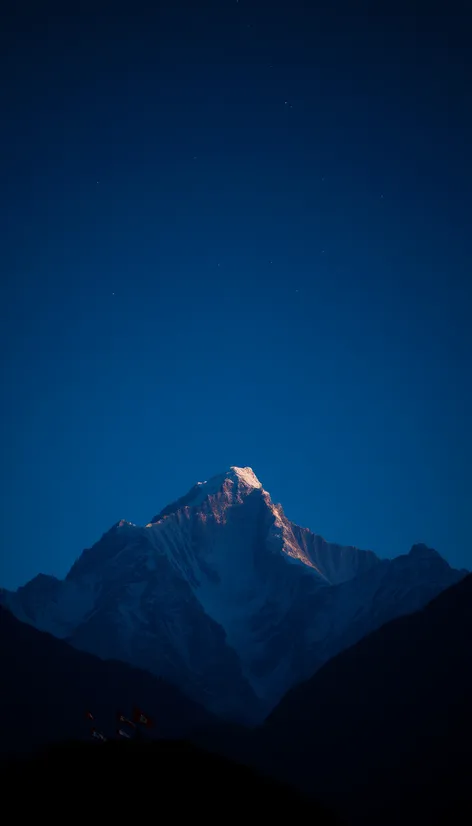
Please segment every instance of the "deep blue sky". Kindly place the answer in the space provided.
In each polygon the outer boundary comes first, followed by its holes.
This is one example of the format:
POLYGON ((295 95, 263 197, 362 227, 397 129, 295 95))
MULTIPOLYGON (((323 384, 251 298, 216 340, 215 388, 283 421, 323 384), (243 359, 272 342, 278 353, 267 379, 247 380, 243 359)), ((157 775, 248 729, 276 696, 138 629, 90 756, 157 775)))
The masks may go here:
POLYGON ((350 543, 390 556, 406 552, 415 540, 433 545, 454 565, 472 567, 471 314, 471 156, 469 22, 464 15, 446 17, 413 4, 360 4, 328 2, 325 11, 301 0, 287 2, 170 0, 145 13, 137 2, 72 13, 65 4, 16 4, 2 19, 0 164, 2 408, 1 453, 2 547, 0 585, 15 587, 40 571, 64 575, 77 555, 121 517, 141 524, 196 482, 233 465, 251 465, 288 517, 332 540, 350 543))

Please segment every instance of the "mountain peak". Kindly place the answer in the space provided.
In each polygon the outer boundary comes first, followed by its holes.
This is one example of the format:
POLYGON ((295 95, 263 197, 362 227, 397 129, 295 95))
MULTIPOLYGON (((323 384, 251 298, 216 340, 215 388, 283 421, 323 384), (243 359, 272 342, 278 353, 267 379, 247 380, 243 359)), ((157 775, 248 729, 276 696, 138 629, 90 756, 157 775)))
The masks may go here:
POLYGON ((438 558, 442 560, 442 558, 438 552, 434 549, 430 548, 424 543, 417 543, 412 546, 409 552, 409 556, 417 558, 431 559, 438 558))
POLYGON ((63 581, 43 576, 14 593, 0 591, 0 601, 22 620, 70 641, 75 648, 87 650, 105 659, 124 660, 146 668, 175 684, 213 710, 245 723, 258 722, 289 687, 304 680, 331 657, 396 616, 416 610, 463 576, 424 545, 415 545, 410 552, 394 560, 382 560, 371 552, 331 543, 290 521, 262 486, 251 467, 230 466, 205 481, 195 483, 186 494, 169 505, 144 527, 134 526, 121 519, 90 548, 84 550, 63 581))
POLYGON ((170 504, 151 520, 150 525, 155 523, 175 512, 180 509, 189 506, 194 507, 198 507, 206 500, 208 496, 214 496, 223 491, 227 490, 229 482, 230 487, 234 485, 236 490, 241 490, 241 484, 246 493, 256 489, 263 490, 262 486, 251 467, 243 467, 231 466, 227 471, 212 477, 208 480, 198 482, 189 490, 187 494, 170 504))
POLYGON ((251 467, 243 467, 231 466, 229 470, 226 474, 227 478, 237 477, 238 481, 242 482, 249 487, 254 488, 262 488, 262 485, 255 474, 251 467))

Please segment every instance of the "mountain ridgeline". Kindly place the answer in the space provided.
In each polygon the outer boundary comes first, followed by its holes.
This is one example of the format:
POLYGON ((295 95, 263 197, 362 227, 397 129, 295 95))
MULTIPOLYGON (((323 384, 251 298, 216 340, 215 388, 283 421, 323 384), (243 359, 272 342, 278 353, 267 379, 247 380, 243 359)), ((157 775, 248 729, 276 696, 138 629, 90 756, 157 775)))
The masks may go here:
POLYGON ((0 591, 0 601, 19 619, 103 659, 120 660, 165 679, 208 710, 233 722, 260 723, 290 688, 311 676, 334 656, 390 620, 418 610, 445 589, 462 579, 466 572, 452 569, 435 551, 418 544, 409 553, 391 560, 380 559, 375 553, 331 543, 287 520, 280 505, 275 505, 251 469, 233 467, 227 472, 194 486, 187 495, 162 510, 144 527, 121 520, 91 548, 84 551, 63 580, 41 574, 15 592, 0 591))

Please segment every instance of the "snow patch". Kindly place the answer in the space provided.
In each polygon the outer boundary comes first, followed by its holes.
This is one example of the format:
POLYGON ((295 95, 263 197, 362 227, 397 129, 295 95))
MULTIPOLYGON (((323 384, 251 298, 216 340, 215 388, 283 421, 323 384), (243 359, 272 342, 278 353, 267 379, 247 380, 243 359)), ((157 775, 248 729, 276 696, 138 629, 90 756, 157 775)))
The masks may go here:
POLYGON ((262 485, 256 476, 252 468, 248 467, 240 468, 241 467, 232 466, 230 469, 230 473, 234 474, 237 478, 250 488, 254 488, 261 489, 262 485))

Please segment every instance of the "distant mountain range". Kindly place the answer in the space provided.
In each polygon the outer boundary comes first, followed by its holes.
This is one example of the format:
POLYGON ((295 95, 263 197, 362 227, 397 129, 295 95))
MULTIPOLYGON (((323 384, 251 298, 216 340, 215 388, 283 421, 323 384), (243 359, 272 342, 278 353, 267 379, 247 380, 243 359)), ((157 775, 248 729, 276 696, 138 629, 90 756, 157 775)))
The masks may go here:
POLYGON ((467 572, 454 570, 435 551, 416 544, 408 554, 391 560, 381 559, 374 553, 331 543, 286 519, 281 505, 274 504, 251 469, 232 467, 228 472, 196 485, 183 497, 163 510, 143 528, 122 520, 114 526, 91 548, 84 551, 63 580, 41 574, 15 592, 0 591, 0 601, 19 619, 102 658, 124 661, 163 678, 212 712, 234 721, 260 722, 291 687, 313 675, 327 660, 391 619, 418 610, 446 588, 460 581, 467 572))

